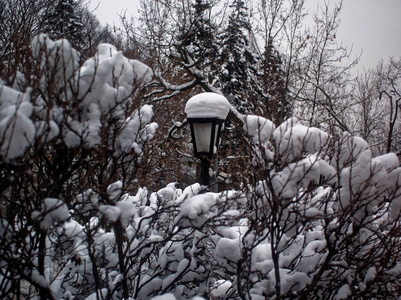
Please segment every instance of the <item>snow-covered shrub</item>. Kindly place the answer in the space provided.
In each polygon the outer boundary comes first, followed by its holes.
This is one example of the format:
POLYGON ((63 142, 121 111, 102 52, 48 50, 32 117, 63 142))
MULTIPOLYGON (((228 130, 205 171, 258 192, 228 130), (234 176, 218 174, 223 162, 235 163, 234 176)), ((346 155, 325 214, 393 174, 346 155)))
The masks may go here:
POLYGON ((118 297, 123 294, 110 288, 114 281, 116 285, 126 282, 127 273, 122 271, 121 250, 125 234, 115 236, 115 232, 121 227, 125 229, 134 216, 140 215, 137 208, 127 195, 127 189, 139 189, 136 175, 146 154, 146 146, 153 137, 158 125, 152 122, 153 114, 152 106, 141 104, 140 90, 152 77, 152 71, 139 61, 127 59, 113 45, 101 44, 96 55, 83 63, 79 62, 79 55, 66 40, 53 41, 42 34, 33 39, 31 46, 30 66, 26 74, 20 74, 25 92, 18 91, 8 86, 0 85, 0 120, 1 196, 1 240, 2 250, 0 270, 1 283, 0 298, 12 297, 17 294, 27 298, 83 298, 106 287, 106 294, 118 297))
MULTIPOLYGON (((391 153, 374 158, 365 140, 346 133, 334 137, 319 129, 306 127, 294 117, 277 127, 264 117, 248 115, 242 119, 250 153, 249 169, 242 171, 250 176, 240 191, 231 190, 218 193, 202 193, 198 183, 181 189, 174 182, 157 191, 149 190, 138 182, 138 173, 150 170, 143 165, 152 150, 147 147, 156 130, 151 106, 141 103, 141 89, 153 74, 140 62, 128 59, 112 45, 101 44, 95 56, 82 63, 67 41, 52 41, 42 34, 33 40, 31 73, 25 75, 26 90, 22 92, 6 86, 0 86, 0 193, 0 299, 11 299, 289 299, 398 298, 401 294, 401 227, 401 170, 397 156, 391 153)), ((149 171, 149 181, 155 180, 149 171)))
POLYGON ((398 298, 400 285, 399 251, 400 233, 400 201, 401 189, 399 160, 395 154, 388 154, 374 158, 367 143, 362 139, 346 133, 339 137, 331 136, 316 128, 309 128, 302 125, 294 117, 276 128, 267 120, 254 116, 247 116, 244 120, 244 129, 253 142, 254 184, 246 186, 247 209, 238 212, 242 217, 241 226, 237 222, 231 230, 237 234, 220 233, 221 238, 215 247, 215 257, 223 276, 218 277, 227 296, 248 299, 282 298, 325 299, 368 298, 385 295, 390 298, 398 298))

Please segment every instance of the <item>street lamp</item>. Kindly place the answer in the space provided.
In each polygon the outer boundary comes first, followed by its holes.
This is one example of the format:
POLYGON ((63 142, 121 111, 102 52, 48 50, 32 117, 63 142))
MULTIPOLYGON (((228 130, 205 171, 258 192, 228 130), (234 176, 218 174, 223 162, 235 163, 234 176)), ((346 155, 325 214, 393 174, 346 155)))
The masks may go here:
POLYGON ((223 95, 208 92, 199 94, 189 99, 186 105, 185 110, 190 127, 195 157, 199 158, 201 161, 200 186, 209 186, 210 180, 209 170, 211 161, 213 157, 217 153, 222 125, 224 122, 228 114, 230 105, 227 99, 223 95))

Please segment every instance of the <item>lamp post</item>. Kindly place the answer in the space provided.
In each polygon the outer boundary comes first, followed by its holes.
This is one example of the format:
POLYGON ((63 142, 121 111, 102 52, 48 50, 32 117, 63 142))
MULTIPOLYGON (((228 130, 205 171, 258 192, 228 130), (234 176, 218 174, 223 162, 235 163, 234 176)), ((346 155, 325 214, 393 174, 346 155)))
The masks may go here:
POLYGON ((201 93, 189 99, 186 105, 185 110, 190 127, 194 151, 194 155, 201 160, 201 170, 199 182, 201 186, 209 187, 210 181, 209 169, 211 161, 213 157, 217 153, 222 125, 227 117, 230 105, 227 99, 222 95, 214 93, 201 93))

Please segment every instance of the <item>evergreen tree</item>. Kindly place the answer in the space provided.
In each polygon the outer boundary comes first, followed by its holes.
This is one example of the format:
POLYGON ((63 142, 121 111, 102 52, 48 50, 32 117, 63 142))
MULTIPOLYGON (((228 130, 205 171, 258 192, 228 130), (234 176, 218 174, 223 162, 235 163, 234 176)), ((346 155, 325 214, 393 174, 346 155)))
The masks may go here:
POLYGON ((50 39, 55 40, 65 38, 69 40, 73 47, 81 53, 81 59, 84 60, 88 57, 93 56, 99 43, 112 43, 120 49, 122 48, 122 39, 115 34, 109 26, 102 26, 97 18, 81 1, 69 0, 60 0, 47 9, 47 11, 41 15, 41 25, 40 30, 48 35, 50 39))
POLYGON ((85 59, 89 57, 93 56, 96 51, 97 47, 100 43, 109 43, 115 45, 118 50, 123 49, 122 40, 116 33, 114 29, 108 25, 102 26, 100 22, 94 14, 85 6, 77 6, 76 10, 75 12, 78 18, 78 23, 82 23, 82 27, 80 31, 80 35, 82 42, 81 51, 81 59, 85 59))
MULTIPOLYGON (((233 0, 229 7, 230 11, 227 26, 225 30, 220 36, 221 47, 219 53, 218 61, 219 65, 216 86, 221 89, 223 94, 240 113, 249 114, 261 113, 258 111, 259 103, 259 96, 254 88, 257 74, 258 59, 256 53, 253 51, 250 40, 251 25, 248 13, 248 9, 243 0, 233 0)), ((249 153, 249 149, 244 146, 247 144, 246 139, 237 118, 229 118, 225 123, 225 129, 222 135, 221 151, 220 152, 222 157, 231 158, 235 158, 235 163, 230 166, 221 165, 221 171, 225 173, 230 174, 232 183, 238 187, 247 179, 243 172, 246 168, 247 163, 244 157, 248 157, 249 153)))
POLYGON ((264 51, 262 56, 261 69, 262 73, 259 76, 261 91, 258 92, 262 98, 260 102, 259 110, 258 112, 266 116, 277 125, 281 124, 284 121, 291 115, 291 106, 287 97, 286 86, 280 53, 276 49, 273 43, 273 39, 270 37, 264 51))
POLYGON ((45 14, 43 18, 43 24, 42 28, 43 32, 47 34, 51 39, 56 40, 61 38, 65 38, 69 40, 74 48, 78 50, 82 50, 84 41, 83 42, 82 29, 83 25, 80 21, 79 15, 77 14, 77 10, 79 3, 72 0, 59 0, 56 5, 45 14))
POLYGON ((215 60, 219 46, 218 45, 214 33, 217 31, 216 26, 211 19, 211 11, 214 5, 215 5, 213 0, 195 0, 195 2, 191 4, 192 13, 189 15, 193 18, 189 23, 189 30, 185 31, 180 38, 182 45, 186 48, 186 52, 190 54, 191 57, 201 71, 202 70, 204 78, 210 83, 213 82, 216 72, 216 62, 215 60))
POLYGON ((0 0, 0 60, 1 64, 0 73, 0 80, 8 85, 13 86, 17 85, 23 90, 25 87, 23 81, 18 79, 18 72, 23 72, 23 68, 28 67, 29 64, 26 64, 26 58, 30 53, 30 44, 32 39, 38 32, 40 27, 39 20, 41 15, 47 10, 51 3, 51 0, 0 0))
POLYGON ((221 64, 219 78, 220 76, 219 84, 223 93, 240 112, 245 113, 255 113, 257 106, 255 99, 256 94, 252 88, 254 79, 256 72, 257 59, 255 54, 251 47, 249 39, 249 33, 251 29, 248 13, 248 9, 243 0, 234 0, 230 6, 231 10, 228 23, 226 30, 221 36, 222 46, 219 57, 220 63, 221 64))

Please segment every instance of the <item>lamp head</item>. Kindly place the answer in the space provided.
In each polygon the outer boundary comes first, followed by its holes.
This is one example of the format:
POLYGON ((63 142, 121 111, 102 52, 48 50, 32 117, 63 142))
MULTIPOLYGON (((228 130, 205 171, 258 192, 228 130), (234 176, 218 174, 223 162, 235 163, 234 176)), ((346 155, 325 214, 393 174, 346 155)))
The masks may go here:
POLYGON ((222 124, 223 124, 228 114, 230 105, 227 99, 222 95, 214 93, 202 93, 190 98, 186 104, 185 111, 187 115, 187 119, 190 125, 195 157, 201 158, 204 157, 212 158, 217 152, 220 136, 222 124))

